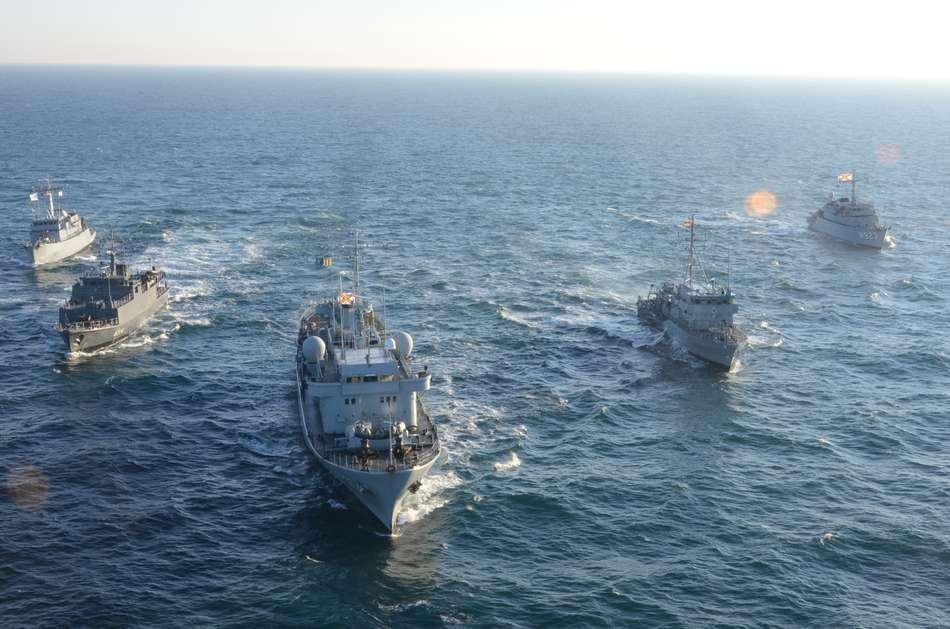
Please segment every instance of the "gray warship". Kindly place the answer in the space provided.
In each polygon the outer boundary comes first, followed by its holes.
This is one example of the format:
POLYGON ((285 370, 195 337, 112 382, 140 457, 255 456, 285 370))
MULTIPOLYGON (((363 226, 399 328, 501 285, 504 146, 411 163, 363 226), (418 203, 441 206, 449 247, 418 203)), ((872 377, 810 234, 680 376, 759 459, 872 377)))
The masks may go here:
POLYGON ((854 245, 878 249, 884 248, 889 227, 880 224, 877 210, 870 204, 857 202, 855 194, 855 178, 853 173, 843 173, 838 176, 838 183, 851 183, 851 197, 837 197, 832 193, 831 198, 823 207, 810 215, 808 219, 809 228, 833 238, 854 245))
POLYGON ((124 264, 117 263, 114 239, 109 254, 110 264, 96 272, 84 275, 73 285, 70 297, 60 309, 57 329, 65 339, 68 352, 88 352, 108 346, 125 338, 137 329, 150 317, 168 303, 168 286, 164 271, 155 267, 134 273, 124 264))
POLYGON ((397 517, 408 494, 415 493, 442 452, 436 428, 422 403, 421 396, 432 385, 428 367, 418 370, 412 364, 413 339, 407 332, 389 332, 370 304, 359 292, 359 251, 357 247, 355 286, 353 291, 344 291, 341 274, 339 290, 334 298, 311 304, 300 318, 296 357, 298 400, 304 440, 317 461, 337 479, 391 532, 395 532, 397 517))
POLYGON ((685 282, 677 284, 666 282, 656 289, 652 288, 646 297, 637 297, 637 316, 646 324, 659 329, 692 354, 716 365, 731 368, 736 357, 737 351, 745 344, 746 334, 733 322, 733 316, 738 310, 730 285, 722 286, 704 276, 704 282, 695 286, 693 277, 696 258, 694 251, 695 239, 695 219, 691 218, 683 223, 690 231, 688 264, 685 282))
POLYGON ((31 237, 29 246, 33 265, 40 266, 51 264, 64 260, 82 251, 92 245, 96 237, 96 233, 78 213, 66 211, 60 206, 55 205, 54 198, 62 198, 65 191, 61 188, 54 188, 49 178, 46 189, 32 192, 29 198, 32 203, 39 203, 41 197, 47 198, 48 205, 42 214, 34 219, 31 226, 31 237))

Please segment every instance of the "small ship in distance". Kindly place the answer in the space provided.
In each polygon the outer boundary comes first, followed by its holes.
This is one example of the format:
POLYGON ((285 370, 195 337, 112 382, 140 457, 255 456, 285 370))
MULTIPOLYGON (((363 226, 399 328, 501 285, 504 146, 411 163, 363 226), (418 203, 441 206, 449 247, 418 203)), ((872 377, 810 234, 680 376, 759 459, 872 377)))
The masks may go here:
POLYGON ((96 231, 77 213, 64 210, 61 205, 55 205, 54 198, 64 197, 64 188, 53 188, 52 181, 48 178, 46 189, 32 192, 29 197, 32 203, 39 203, 42 196, 49 202, 42 216, 36 217, 31 224, 31 237, 29 247, 33 265, 38 267, 55 263, 66 259, 90 247, 96 238, 96 231))
POLYGON ((721 286, 708 279, 698 286, 694 282, 694 267, 697 259, 694 252, 695 238, 695 220, 692 216, 682 224, 690 230, 689 255, 685 282, 677 284, 666 282, 657 289, 652 289, 645 298, 639 297, 637 301, 637 316, 646 324, 663 330, 665 334, 683 347, 691 354, 719 366, 731 368, 738 352, 746 340, 746 334, 733 322, 733 316, 738 311, 731 285, 721 286))
POLYGON ((837 182, 851 184, 851 197, 836 197, 833 193, 830 200, 820 209, 810 215, 808 221, 810 229, 836 239, 853 245, 878 249, 882 249, 886 243, 889 227, 880 223, 877 211, 870 203, 859 203, 856 198, 856 181, 853 172, 839 174, 837 182))

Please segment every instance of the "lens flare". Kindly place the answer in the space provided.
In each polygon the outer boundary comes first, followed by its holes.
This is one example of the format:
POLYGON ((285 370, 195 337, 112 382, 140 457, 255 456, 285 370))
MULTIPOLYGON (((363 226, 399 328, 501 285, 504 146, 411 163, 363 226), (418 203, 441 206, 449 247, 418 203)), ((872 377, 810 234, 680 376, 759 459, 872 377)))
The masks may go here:
POLYGON ((767 216, 774 212, 778 205, 777 198, 774 194, 764 189, 755 192, 746 197, 745 202, 745 211, 749 216, 758 217, 762 217, 767 216))
POLYGON ((896 144, 881 144, 877 149, 877 157, 879 162, 883 164, 893 164, 901 160, 902 154, 900 147, 896 144))
POLYGON ((11 502, 19 508, 31 511, 37 511, 43 508, 48 498, 49 482, 40 469, 32 465, 25 465, 12 468, 7 475, 7 494, 11 502))

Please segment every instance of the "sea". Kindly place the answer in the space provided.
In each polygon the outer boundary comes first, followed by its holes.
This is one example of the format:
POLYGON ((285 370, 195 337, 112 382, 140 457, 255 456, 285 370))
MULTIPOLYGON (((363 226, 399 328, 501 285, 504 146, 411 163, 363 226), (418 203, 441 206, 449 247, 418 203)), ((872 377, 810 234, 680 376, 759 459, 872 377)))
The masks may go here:
POLYGON ((579 627, 933 627, 950 625, 950 213, 950 84, 551 74, 30 66, 3 66, 0 73, 0 625, 6 627, 102 626, 579 627), (356 233, 363 244, 363 293, 415 339, 415 360, 434 375, 424 403, 439 428, 447 454, 404 509, 392 538, 310 457, 300 430, 293 369, 298 317, 308 302, 332 296, 350 272, 356 233), (73 282, 108 259, 98 247, 54 268, 35 270, 26 262, 32 192, 48 179, 64 187, 63 206, 80 212, 131 265, 164 267, 171 287, 170 305, 125 343, 91 354, 70 356, 53 326, 73 282), (733 287, 749 343, 732 370, 712 369, 637 320, 636 300, 654 285, 685 276, 689 217, 694 215, 701 272, 733 287), (891 233, 885 250, 858 249, 809 232, 806 218, 834 193, 851 194, 835 177, 854 171, 858 198, 874 202, 891 233))

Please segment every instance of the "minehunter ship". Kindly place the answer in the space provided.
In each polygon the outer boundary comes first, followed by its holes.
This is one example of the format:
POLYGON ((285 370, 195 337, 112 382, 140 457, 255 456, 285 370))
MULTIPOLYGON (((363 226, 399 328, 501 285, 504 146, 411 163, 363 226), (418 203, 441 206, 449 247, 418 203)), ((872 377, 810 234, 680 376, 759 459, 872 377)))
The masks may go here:
POLYGON ((854 245, 878 249, 884 248, 889 227, 880 224, 877 210, 870 204, 856 201, 855 178, 853 173, 843 173, 838 176, 838 183, 851 183, 851 196, 838 198, 832 193, 831 199, 819 210, 810 215, 808 221, 810 229, 841 241, 854 245))
POLYGON ((407 332, 389 332, 371 304, 359 294, 359 250, 354 292, 344 291, 341 277, 339 293, 332 299, 309 305, 300 321, 296 358, 298 397, 303 435, 309 449, 323 467, 351 491, 390 532, 395 532, 397 518, 407 494, 416 492, 442 452, 437 431, 422 402, 421 395, 431 388, 431 376, 427 368, 417 370, 412 363, 413 340, 407 332))
POLYGON ((686 282, 678 284, 666 282, 657 289, 652 289, 645 298, 637 298, 637 316, 646 324, 661 329, 690 353, 711 363, 728 368, 732 366, 738 351, 745 343, 746 335, 733 321, 733 316, 738 310, 734 294, 729 286, 721 286, 707 278, 701 285, 695 285, 693 279, 696 257, 694 253, 695 233, 695 219, 691 218, 683 223, 690 230, 689 253, 686 282))
POLYGON ((68 352, 88 352, 99 349, 120 341, 142 326, 146 320, 167 304, 168 288, 165 272, 154 267, 133 274, 126 264, 116 263, 114 242, 109 252, 110 264, 98 272, 84 275, 73 285, 70 298, 60 309, 57 329, 65 339, 68 352))
POLYGON ((65 211, 61 206, 55 205, 54 198, 62 198, 65 191, 61 188, 54 188, 50 180, 47 180, 46 190, 32 192, 29 198, 32 203, 38 203, 41 197, 45 197, 48 201, 44 216, 38 217, 32 222, 30 248, 33 266, 43 266, 64 260, 88 248, 95 241, 96 233, 78 213, 65 211))

